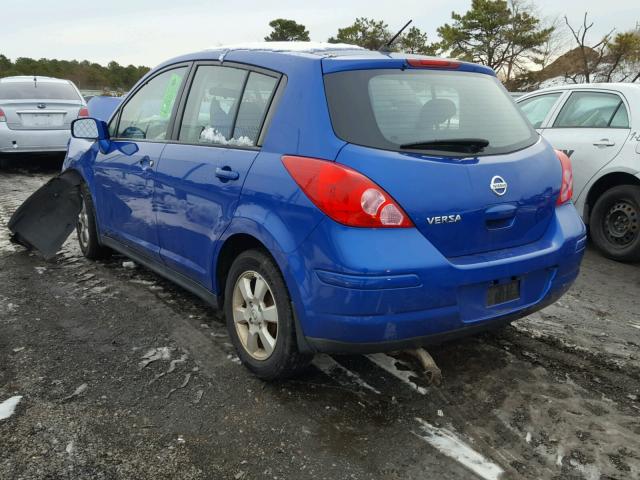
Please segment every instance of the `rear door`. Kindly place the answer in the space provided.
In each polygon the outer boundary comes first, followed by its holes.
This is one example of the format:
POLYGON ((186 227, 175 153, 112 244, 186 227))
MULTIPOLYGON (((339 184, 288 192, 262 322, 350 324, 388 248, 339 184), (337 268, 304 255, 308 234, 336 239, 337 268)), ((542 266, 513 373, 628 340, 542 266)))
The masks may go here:
POLYGON ((623 97, 617 93, 609 91, 587 90, 578 90, 570 94, 548 128, 542 130, 542 135, 556 148, 564 151, 572 160, 574 180, 574 200, 577 199, 590 179, 604 166, 616 157, 630 133, 627 105, 623 97))
POLYGON ((112 137, 112 147, 108 153, 97 152, 94 168, 98 213, 104 233, 124 243, 128 246, 151 258, 159 257, 159 249, 156 228, 156 213, 153 205, 154 175, 162 152, 167 142, 178 97, 188 70, 188 64, 171 67, 152 77, 128 98, 111 125, 112 137), (137 151, 131 154, 130 144, 137 146, 137 151))
POLYGON ((244 180, 259 151, 259 139, 265 116, 280 77, 274 73, 226 63, 222 65, 204 62, 196 65, 192 74, 188 94, 183 100, 174 134, 174 140, 163 151, 156 175, 154 202, 157 209, 158 233, 161 257, 168 266, 207 286, 211 277, 212 259, 217 240, 230 221, 236 206, 244 180))
POLYGON ((75 87, 69 82, 58 81, 54 82, 42 80, 16 81, 11 80, 0 83, 0 105, 7 119, 7 128, 14 130, 58 130, 69 129, 71 121, 77 118, 80 108, 85 104, 75 87))

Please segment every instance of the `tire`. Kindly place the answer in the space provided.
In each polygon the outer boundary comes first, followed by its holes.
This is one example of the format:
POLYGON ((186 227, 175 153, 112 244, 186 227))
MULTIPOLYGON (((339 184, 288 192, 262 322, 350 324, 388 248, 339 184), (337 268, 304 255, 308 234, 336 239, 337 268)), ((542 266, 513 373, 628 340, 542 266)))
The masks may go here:
POLYGON ((629 262, 640 261, 640 186, 630 185, 619 185, 608 190, 598 198, 591 213, 589 226, 592 240, 599 250, 607 257, 620 262, 629 262))
POLYGON ((259 250, 249 250, 240 254, 232 264, 226 279, 224 308, 229 335, 243 364, 258 377, 264 380, 273 380, 291 377, 303 370, 310 362, 314 355, 302 354, 298 351, 296 338, 295 323, 289 294, 280 271, 270 256, 259 250))
POLYGON ((95 218, 95 211, 91 195, 86 184, 82 183, 80 189, 83 202, 82 210, 79 215, 76 230, 79 245, 82 252, 85 257, 92 260, 107 258, 112 252, 109 248, 102 246, 99 241, 95 218))

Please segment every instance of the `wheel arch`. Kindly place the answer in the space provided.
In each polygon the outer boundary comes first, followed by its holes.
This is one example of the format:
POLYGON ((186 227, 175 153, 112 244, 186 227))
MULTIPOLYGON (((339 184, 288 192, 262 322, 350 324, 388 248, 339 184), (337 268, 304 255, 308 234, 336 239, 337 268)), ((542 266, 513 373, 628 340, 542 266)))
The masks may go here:
POLYGON ((286 249, 292 246, 290 237, 284 232, 280 231, 285 238, 280 238, 267 229, 264 224, 247 218, 236 217, 219 242, 219 246, 214 257, 213 270, 213 290, 216 294, 220 306, 224 305, 224 287, 229 270, 235 258, 241 253, 250 249, 260 249, 271 257, 280 271, 289 292, 295 323, 298 348, 301 352, 312 352, 311 348, 306 340, 300 318, 301 313, 297 307, 301 304, 299 291, 288 264, 291 251, 286 249))
POLYGON ((640 179, 632 173, 620 171, 604 174, 590 187, 585 200, 584 211, 583 216, 585 223, 589 223, 591 213, 596 202, 607 190, 620 185, 633 185, 640 186, 640 179))
POLYGON ((273 257, 264 243, 254 236, 246 233, 234 233, 226 239, 221 246, 216 258, 215 267, 214 287, 221 304, 224 303, 224 287, 228 273, 233 262, 240 254, 248 250, 255 249, 261 250, 273 257))

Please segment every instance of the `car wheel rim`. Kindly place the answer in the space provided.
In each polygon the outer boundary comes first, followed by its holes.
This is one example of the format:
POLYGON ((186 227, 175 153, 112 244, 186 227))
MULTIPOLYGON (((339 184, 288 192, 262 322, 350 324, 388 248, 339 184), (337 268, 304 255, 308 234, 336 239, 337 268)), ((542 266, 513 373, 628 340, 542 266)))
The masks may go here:
POLYGON ((237 334, 244 349, 252 358, 263 361, 271 356, 275 348, 278 337, 278 313, 274 295, 266 279, 256 272, 252 271, 246 271, 237 280, 233 292, 232 304, 233 308, 233 318, 237 334))
POLYGON ((86 248, 88 244, 89 240, 89 226, 88 215, 86 207, 86 204, 83 200, 82 208, 78 218, 78 234, 79 242, 82 248, 86 248))
POLYGON ((613 244, 619 247, 624 247, 632 243, 637 237, 640 231, 640 217, 637 208, 629 202, 625 201, 618 201, 610 208, 605 217, 604 221, 605 233, 609 241, 613 244))

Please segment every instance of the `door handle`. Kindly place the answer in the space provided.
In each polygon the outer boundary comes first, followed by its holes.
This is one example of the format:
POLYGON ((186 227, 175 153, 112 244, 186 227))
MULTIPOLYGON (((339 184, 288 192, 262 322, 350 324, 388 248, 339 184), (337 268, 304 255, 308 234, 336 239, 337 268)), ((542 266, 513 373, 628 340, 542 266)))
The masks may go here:
POLYGON ((146 171, 152 168, 154 164, 154 161, 152 160, 147 156, 144 156, 138 163, 140 164, 142 171, 146 171))
POLYGON ((601 147, 606 147, 615 146, 615 142, 611 141, 608 139, 601 139, 600 141, 596 142, 593 143, 594 146, 601 147))
POLYGON ((223 181, 236 180, 238 179, 240 175, 239 172, 233 170, 228 165, 223 167, 217 167, 215 171, 216 176, 223 181))

